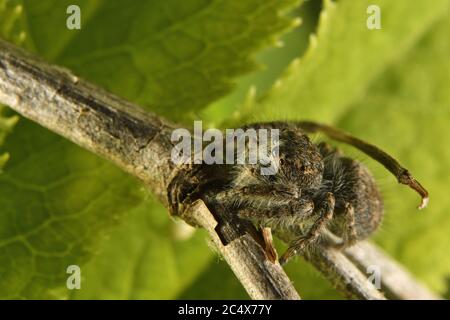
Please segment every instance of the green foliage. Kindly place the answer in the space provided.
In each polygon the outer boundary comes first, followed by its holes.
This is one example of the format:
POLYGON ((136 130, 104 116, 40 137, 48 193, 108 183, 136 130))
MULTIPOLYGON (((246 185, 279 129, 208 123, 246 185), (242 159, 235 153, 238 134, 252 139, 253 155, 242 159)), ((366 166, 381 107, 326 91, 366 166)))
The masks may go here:
MULTIPOLYGON (((215 123, 241 123, 245 121, 307 118, 333 123, 385 149, 406 165, 431 192, 431 206, 419 214, 413 209, 419 198, 406 188, 399 185, 378 165, 351 149, 345 150, 368 164, 378 178, 386 203, 386 219, 375 240, 427 284, 437 291, 445 292, 450 270, 448 256, 450 220, 447 216, 450 154, 444 138, 449 136, 450 76, 450 47, 448 33, 450 27, 449 0, 424 1, 354 0, 325 1, 318 23, 316 15, 317 2, 307 2, 300 10, 306 25, 283 37, 286 47, 260 53, 256 58, 268 68, 240 81, 234 95, 229 95, 236 77, 256 69, 255 53, 260 49, 274 44, 281 32, 294 27, 298 12, 287 13, 298 1, 209 0, 182 1, 22 0, 0 0, 0 36, 21 45, 50 61, 65 66, 89 80, 171 119, 189 121, 197 114, 215 123), (66 9, 69 4, 78 4, 82 11, 82 30, 66 30, 66 9), (366 29, 368 4, 379 4, 382 14, 382 31, 366 29), (250 84, 256 84, 258 91, 245 97, 250 84), (240 104, 232 118, 228 117, 236 104, 240 104), (310 31, 317 31, 307 42, 310 31)), ((0 298, 136 298, 248 298, 229 269, 208 247, 206 234, 199 230, 187 236, 182 223, 170 220, 165 209, 151 199, 136 181, 108 163, 23 118, 7 114, 0 108, 0 219, 0 298), (81 265, 83 290, 66 290, 66 267, 72 264, 81 265)), ((303 298, 342 298, 308 265, 300 260, 287 266, 287 271, 303 298)))
MULTIPOLYGON (((183 242, 164 231, 173 226, 159 206, 146 199, 138 183, 103 160, 22 118, 14 133, 3 147, 11 156, 0 177, 1 202, 0 229, 0 298, 30 298, 65 297, 69 293, 65 289, 66 267, 72 264, 85 265, 95 252, 99 252, 86 268, 85 290, 73 298, 94 297, 122 298, 130 296, 127 279, 140 276, 132 297, 175 297, 213 256, 200 233, 183 242), (125 253, 136 253, 136 267, 110 270, 116 265, 127 264, 133 261, 125 253), (119 253, 113 249, 120 244, 125 250, 119 253), (106 276, 113 274, 114 280, 101 278, 100 273, 106 276), (111 234, 111 226, 123 223, 111 234), (149 278, 148 271, 154 269, 154 275, 149 278), (131 231, 137 238, 126 236, 131 231), (142 220, 156 218, 145 224, 142 220), (158 227, 156 219, 163 220, 158 227), (104 243, 107 234, 111 239, 104 243)), ((106 1, 0 0, 0 33, 2 37, 19 44, 53 62, 69 67, 76 73, 119 94, 161 113, 174 117, 182 117, 180 110, 193 112, 230 90, 232 77, 250 71, 255 65, 250 56, 261 46, 273 44, 277 33, 292 26, 295 22, 281 13, 295 5, 296 0, 256 2, 224 1, 106 1), (72 3, 81 7, 83 26, 79 32, 66 29, 66 9, 72 3), (177 112, 172 111, 175 102, 177 112)), ((1 138, 9 131, 13 120, 1 119, 1 138)), ((1 159, 1 164, 9 158, 6 153, 1 159)))
POLYGON ((378 242, 419 277, 434 288, 442 293, 446 292, 446 279, 450 274, 450 259, 446 253, 450 245, 449 231, 450 227, 448 188, 450 177, 447 172, 450 161, 450 151, 445 138, 450 136, 450 91, 448 90, 450 81, 450 42, 448 34, 450 27, 450 17, 448 13, 444 19, 433 25, 432 31, 420 40, 415 49, 404 56, 401 62, 396 63, 370 86, 366 96, 352 104, 347 112, 339 121, 340 126, 358 134, 363 138, 376 144, 393 154, 405 164, 428 189, 432 198, 429 207, 423 212, 415 212, 412 205, 419 202, 418 197, 408 189, 395 185, 391 177, 384 179, 387 174, 378 166, 376 170, 381 181, 387 181, 384 187, 386 202, 386 219, 383 228, 376 238, 378 242))
POLYGON ((333 121, 343 114, 351 103, 365 93, 370 83, 394 61, 400 59, 432 24, 444 14, 448 0, 435 0, 432 5, 426 0, 415 1, 413 6, 410 1, 370 0, 342 0, 337 3, 326 0, 321 14, 317 33, 311 36, 309 48, 303 56, 295 59, 270 90, 254 101, 247 102, 246 108, 237 114, 238 119, 247 121, 270 120, 274 118, 289 119, 319 119, 323 121, 333 121), (373 4, 379 5, 382 13, 382 31, 371 31, 366 28, 367 7, 373 4))
POLYGON ((0 292, 1 298, 14 297, 38 298, 45 296, 47 290, 65 284, 67 265, 82 264, 95 250, 96 244, 102 241, 106 229, 123 217, 126 211, 137 203, 141 197, 137 191, 135 179, 125 175, 110 164, 53 134, 45 131, 36 125, 22 119, 16 126, 13 134, 8 137, 4 147, 10 153, 10 158, 4 167, 0 179, 0 206, 1 210, 0 221, 0 292))
POLYGON ((164 115, 178 120, 187 118, 183 111, 189 110, 193 112, 203 108, 212 101, 229 92, 232 87, 231 78, 252 70, 256 67, 250 55, 262 46, 275 43, 277 33, 292 27, 296 21, 287 18, 279 13, 297 4, 298 0, 240 1, 216 0, 199 0, 183 1, 175 0, 157 1, 127 0, 105 1, 78 1, 83 9, 83 26, 79 33, 65 29, 65 8, 74 2, 69 0, 57 1, 57 7, 52 6, 55 1, 31 1, 24 2, 29 12, 29 30, 39 52, 47 58, 69 67, 83 77, 93 80, 110 90, 164 115), (49 7, 44 10, 42 2, 47 2, 49 7))
POLYGON ((0 144, 3 144, 6 137, 10 132, 12 132, 14 126, 17 122, 19 118, 16 116, 8 116, 6 115, 6 111, 7 111, 5 106, 0 106, 0 144))
POLYGON ((181 222, 175 223, 168 219, 166 210, 159 204, 149 200, 131 212, 120 226, 116 228, 107 241, 103 242, 99 253, 83 270, 83 290, 72 291, 71 298, 80 299, 94 299, 98 298, 107 299, 174 299, 200 275, 211 261, 211 251, 206 244, 207 235, 203 231, 195 233, 190 237, 194 229, 181 222))

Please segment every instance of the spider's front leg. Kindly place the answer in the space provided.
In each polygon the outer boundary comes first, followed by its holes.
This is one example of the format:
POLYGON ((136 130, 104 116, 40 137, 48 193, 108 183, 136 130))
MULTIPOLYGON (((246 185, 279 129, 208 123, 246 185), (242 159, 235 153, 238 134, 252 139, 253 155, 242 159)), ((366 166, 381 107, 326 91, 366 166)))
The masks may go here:
POLYGON ((304 216, 312 213, 314 208, 314 204, 312 200, 305 200, 300 198, 295 192, 288 189, 277 186, 263 185, 249 185, 244 187, 232 188, 222 191, 215 196, 215 199, 226 206, 232 208, 235 213, 241 218, 251 220, 257 224, 263 226, 268 225, 264 222, 272 221, 276 224, 281 219, 286 218, 286 216, 304 216))
MULTIPOLYGON (((255 185, 238 188, 231 188, 220 192, 214 196, 214 201, 208 200, 210 204, 216 203, 215 207, 215 211, 219 210, 229 212, 229 219, 240 219, 242 223, 251 221, 254 225, 258 227, 262 237, 264 250, 271 261, 276 261, 276 251, 273 246, 271 238, 271 230, 284 229, 299 219, 301 220, 311 215, 314 209, 314 204, 312 200, 308 200, 300 199, 285 190, 271 186, 258 186, 255 185)), ((225 236, 231 232, 227 232, 227 221, 221 220, 216 229, 224 245, 235 239, 225 236)))
POLYGON ((326 227, 327 223, 332 219, 335 205, 335 196, 330 192, 326 194, 325 199, 320 208, 316 211, 319 216, 313 224, 306 234, 292 241, 286 251, 280 259, 280 264, 285 264, 293 257, 297 254, 304 250, 308 245, 316 241, 324 227, 326 227))

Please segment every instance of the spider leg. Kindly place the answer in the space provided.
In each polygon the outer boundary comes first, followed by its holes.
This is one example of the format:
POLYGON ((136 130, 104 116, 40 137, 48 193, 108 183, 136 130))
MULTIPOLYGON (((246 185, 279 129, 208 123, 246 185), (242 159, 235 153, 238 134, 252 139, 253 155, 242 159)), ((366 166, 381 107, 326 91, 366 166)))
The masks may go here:
POLYGON ((355 225, 355 214, 353 206, 349 203, 346 203, 344 212, 345 218, 345 225, 342 240, 343 241, 335 246, 338 249, 343 249, 350 246, 354 245, 357 241, 357 237, 355 225))
POLYGON ((254 197, 255 196, 260 196, 265 197, 270 196, 275 197, 279 199, 287 199, 296 196, 290 192, 290 190, 285 188, 281 186, 276 188, 270 185, 247 185, 247 186, 235 188, 231 188, 226 190, 221 191, 218 196, 224 198, 232 196, 237 197, 244 198, 248 196, 254 197))
POLYGON ((319 151, 323 158, 327 158, 326 157, 335 155, 340 156, 342 155, 340 151, 336 148, 325 142, 321 142, 317 145, 319 150, 319 151))
POLYGON ((312 200, 294 198, 291 194, 284 190, 274 190, 272 186, 261 186, 255 185, 253 186, 248 186, 237 189, 233 188, 221 191, 215 196, 215 200, 231 207, 236 208, 236 213, 238 217, 245 219, 252 219, 259 220, 283 218, 287 215, 308 215, 314 210, 314 204, 312 200))
POLYGON ((215 218, 217 222, 215 229, 216 232, 224 247, 236 239, 241 237, 247 232, 253 233, 257 233, 257 231, 251 222, 240 218, 233 213, 232 209, 229 205, 223 204, 219 202, 212 198, 204 197, 203 199, 206 205, 215 218))
POLYGON ((242 235, 247 231, 258 241, 265 252, 268 259, 273 262, 277 261, 278 256, 273 244, 271 230, 287 223, 285 218, 297 219, 312 214, 314 207, 314 202, 308 199, 306 200, 294 198, 283 193, 274 192, 268 192, 274 188, 269 188, 254 186, 237 189, 226 189, 216 194, 207 193, 202 197, 209 208, 216 218, 218 223, 215 229, 223 245, 226 245, 242 235), (230 228, 230 222, 239 227, 236 233, 236 228, 230 228), (261 199, 254 201, 254 195, 261 195, 261 199), (258 226, 259 230, 254 229, 254 225, 258 226), (259 233, 256 236, 254 232, 259 233), (270 200, 267 199, 269 195, 270 200))
POLYGON ((335 199, 333 193, 327 193, 326 198, 319 211, 320 214, 319 217, 310 228, 305 236, 302 236, 292 241, 285 253, 281 256, 280 260, 280 264, 284 265, 286 263, 293 257, 298 253, 304 250, 306 246, 314 242, 319 236, 322 230, 331 219, 332 219, 334 210, 335 203, 335 199))
POLYGON ((314 204, 312 200, 307 200, 301 202, 297 200, 292 200, 290 199, 283 202, 277 203, 273 201, 268 205, 255 205, 255 207, 250 207, 242 208, 238 209, 237 214, 240 218, 247 219, 262 220, 272 220, 275 224, 277 220, 286 218, 289 216, 294 216, 294 215, 298 217, 303 216, 303 217, 308 216, 313 212, 314 208, 314 204))
POLYGON ((308 133, 322 132, 330 138, 350 145, 362 151, 380 163, 396 177, 399 183, 407 185, 418 193, 422 198, 421 204, 419 206, 419 210, 427 206, 429 199, 427 190, 411 175, 409 171, 400 165, 400 163, 387 153, 375 146, 331 126, 314 122, 305 121, 295 122, 296 126, 308 133))

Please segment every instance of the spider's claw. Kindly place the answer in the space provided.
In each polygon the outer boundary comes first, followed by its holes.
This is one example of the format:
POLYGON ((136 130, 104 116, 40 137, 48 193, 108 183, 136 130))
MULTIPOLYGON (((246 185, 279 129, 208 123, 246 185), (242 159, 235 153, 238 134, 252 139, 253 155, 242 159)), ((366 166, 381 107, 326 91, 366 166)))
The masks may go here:
POLYGON ((398 180, 401 184, 404 184, 408 186, 417 192, 421 197, 422 198, 421 203, 418 207, 418 209, 422 209, 426 207, 428 205, 429 199, 429 195, 427 190, 406 170, 399 175, 398 180))
POLYGON ((284 266, 292 257, 296 255, 296 250, 290 250, 290 248, 280 257, 279 261, 280 265, 284 266))
POLYGON ((304 250, 306 245, 306 239, 302 238, 297 240, 286 250, 286 251, 281 257, 278 262, 282 265, 285 265, 289 260, 304 250))
POLYGON ((429 197, 427 196, 423 198, 422 197, 422 201, 418 208, 419 210, 425 208, 428 204, 429 201, 429 197))

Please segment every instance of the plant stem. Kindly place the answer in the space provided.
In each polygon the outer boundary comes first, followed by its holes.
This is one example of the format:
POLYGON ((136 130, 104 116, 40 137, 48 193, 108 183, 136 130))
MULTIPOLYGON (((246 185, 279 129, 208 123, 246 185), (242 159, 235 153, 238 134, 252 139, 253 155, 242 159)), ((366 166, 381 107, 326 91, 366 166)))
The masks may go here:
POLYGON ((371 266, 376 266, 380 269, 381 288, 385 293, 386 296, 392 299, 411 300, 436 300, 442 298, 432 292, 422 284, 416 280, 406 269, 376 246, 366 241, 362 241, 354 246, 347 248, 344 252, 346 256, 364 272, 371 266))

